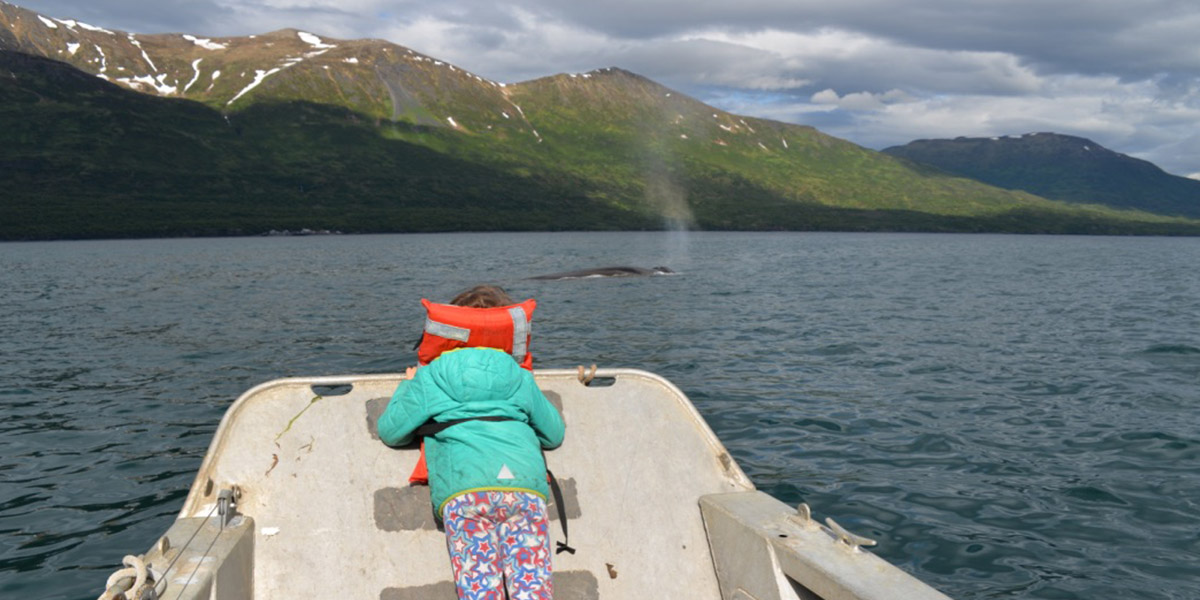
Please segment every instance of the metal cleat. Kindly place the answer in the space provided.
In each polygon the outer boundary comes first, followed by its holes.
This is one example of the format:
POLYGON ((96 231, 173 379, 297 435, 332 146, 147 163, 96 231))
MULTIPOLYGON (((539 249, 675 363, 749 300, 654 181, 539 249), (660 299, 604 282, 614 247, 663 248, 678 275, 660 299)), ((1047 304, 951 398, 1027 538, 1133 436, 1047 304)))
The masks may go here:
POLYGON ((846 530, 835 522, 832 518, 826 517, 825 522, 828 526, 835 534, 838 541, 847 544, 855 552, 859 551, 860 546, 874 546, 878 543, 872 539, 856 535, 846 530))

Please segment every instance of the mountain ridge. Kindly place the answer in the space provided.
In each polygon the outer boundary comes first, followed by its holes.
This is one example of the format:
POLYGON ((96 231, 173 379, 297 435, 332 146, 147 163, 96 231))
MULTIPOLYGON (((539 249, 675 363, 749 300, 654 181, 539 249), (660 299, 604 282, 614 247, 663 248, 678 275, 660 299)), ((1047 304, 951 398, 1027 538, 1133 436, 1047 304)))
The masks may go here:
POLYGON ((635 73, 612 67, 505 85, 391 42, 329 38, 295 29, 234 38, 110 31, 0 3, 0 163, 13 167, 0 206, 9 218, 0 227, 2 239, 243 234, 279 229, 398 231, 695 227, 725 229, 1195 233, 1200 224, 1102 208, 1071 206, 928 170, 803 126, 741 116, 719 110, 635 73), (92 78, 96 85, 68 76, 64 68, 92 78), (124 228, 115 214, 133 220, 124 228))
POLYGON ((1118 208, 1137 208, 1157 213, 1200 218, 1200 181, 1167 173, 1152 163, 1111 150, 1087 138, 1048 132, 1039 132, 1015 136, 917 140, 905 145, 886 148, 883 152, 1007 189, 1020 190, 1051 199, 1075 203, 1096 203, 1118 208))

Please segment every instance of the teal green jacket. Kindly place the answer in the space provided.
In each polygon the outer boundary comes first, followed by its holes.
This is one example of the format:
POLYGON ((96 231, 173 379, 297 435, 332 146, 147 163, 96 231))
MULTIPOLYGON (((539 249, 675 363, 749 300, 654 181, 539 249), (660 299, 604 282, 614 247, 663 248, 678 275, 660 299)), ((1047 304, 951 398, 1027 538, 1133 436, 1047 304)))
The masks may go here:
POLYGON ((456 496, 473 491, 530 491, 546 499, 548 492, 546 469, 541 450, 559 447, 566 431, 562 418, 538 387, 531 372, 522 368, 505 352, 488 348, 465 348, 445 353, 426 366, 419 368, 412 379, 401 382, 377 424, 380 437, 387 445, 400 446, 412 443, 414 431, 429 420, 440 422, 473 417, 493 416, 508 417, 513 421, 470 421, 455 425, 424 439, 432 502, 439 517, 446 502, 456 496))

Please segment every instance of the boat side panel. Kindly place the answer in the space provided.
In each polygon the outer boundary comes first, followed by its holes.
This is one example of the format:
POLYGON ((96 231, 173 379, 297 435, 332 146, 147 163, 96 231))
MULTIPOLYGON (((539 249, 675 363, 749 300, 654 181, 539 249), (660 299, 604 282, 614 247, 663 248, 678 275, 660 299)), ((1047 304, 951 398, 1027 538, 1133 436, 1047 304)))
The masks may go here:
POLYGON ((840 541, 826 528, 763 492, 744 492, 706 496, 700 501, 724 598, 734 598, 739 591, 757 600, 948 600, 947 596, 871 553, 840 541), (764 572, 768 564, 774 573, 764 572))

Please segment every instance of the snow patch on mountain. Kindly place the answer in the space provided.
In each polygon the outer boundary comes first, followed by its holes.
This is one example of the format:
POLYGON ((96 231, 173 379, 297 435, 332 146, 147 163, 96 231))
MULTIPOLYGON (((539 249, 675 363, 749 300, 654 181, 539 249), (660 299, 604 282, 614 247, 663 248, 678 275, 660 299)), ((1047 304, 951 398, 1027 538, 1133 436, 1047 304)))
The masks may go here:
POLYGON ((320 37, 311 33, 301 31, 296 33, 301 40, 316 48, 320 48, 329 49, 336 48, 336 45, 325 44, 320 37))
POLYGON ((70 55, 74 56, 80 47, 80 43, 67 43, 67 50, 70 55))
POLYGON ((256 75, 254 81, 244 88, 236 95, 231 100, 227 102, 227 106, 230 105, 244 95, 259 85, 268 77, 280 71, 284 67, 277 67, 266 71, 262 70, 256 70, 256 75))
POLYGON ((154 89, 161 95, 172 95, 176 94, 178 90, 176 86, 172 86, 165 83, 166 73, 159 74, 157 78, 150 75, 120 78, 115 81, 123 83, 130 87, 139 87, 142 85, 146 85, 154 89))
POLYGON ((182 35, 183 39, 187 40, 200 47, 209 50, 223 50, 228 48, 227 44, 218 43, 206 38, 200 38, 190 35, 182 35))
POLYGON ((104 33, 111 35, 116 35, 115 32, 99 27, 90 25, 86 23, 80 22, 75 22, 76 25, 81 28, 90 31, 104 33))
POLYGON ((192 67, 194 71, 194 75, 192 79, 185 85, 184 90, 185 94, 195 82, 199 79, 200 75, 199 64, 202 62, 203 58, 199 58, 192 62, 192 67))
MULTIPOLYGON (((100 73, 102 77, 107 70, 107 59, 101 46, 97 45, 94 45, 100 57, 101 63, 100 73)), ((103 77, 106 79, 108 77, 103 77)))
MULTIPOLYGON (((113 34, 113 32, 99 27, 94 26, 71 19, 61 19, 55 18, 54 21, 65 26, 73 31, 78 27, 87 30, 97 32, 101 32, 109 34, 113 34)), ((44 18, 42 22, 46 22, 44 18)))
POLYGON ((38 19, 47 27, 51 29, 57 29, 58 27, 57 23, 43 16, 38 15, 38 19))

